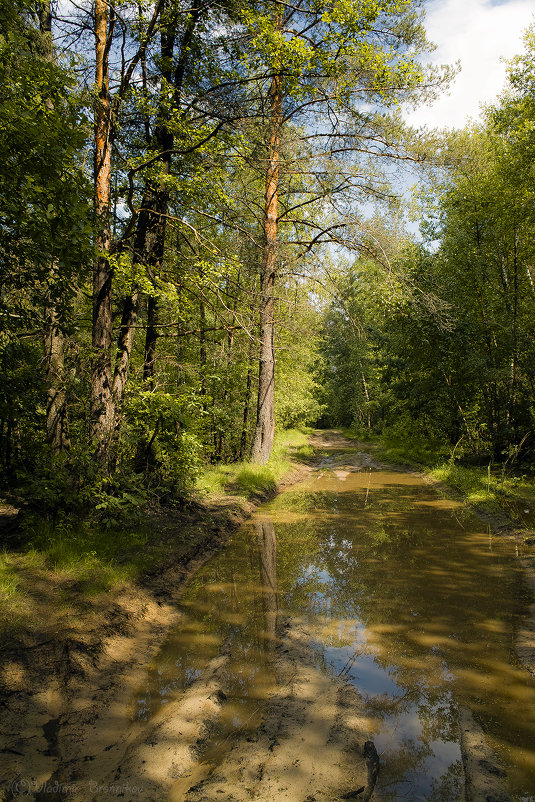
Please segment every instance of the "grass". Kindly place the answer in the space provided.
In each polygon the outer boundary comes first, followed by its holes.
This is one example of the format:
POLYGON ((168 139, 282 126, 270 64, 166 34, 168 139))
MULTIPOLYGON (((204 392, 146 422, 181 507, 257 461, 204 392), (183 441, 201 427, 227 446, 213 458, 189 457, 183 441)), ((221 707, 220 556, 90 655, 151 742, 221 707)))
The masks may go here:
POLYGON ((308 443, 308 437, 312 430, 304 429, 291 429, 276 433, 275 439, 270 460, 266 465, 255 465, 249 462, 239 462, 228 464, 223 464, 204 470, 197 481, 197 488, 203 495, 231 493, 238 495, 246 499, 259 495, 272 493, 276 488, 277 484, 289 471, 293 462, 309 459, 314 453, 313 449, 308 443))
POLYGON ((430 472, 435 479, 459 490, 466 498, 469 503, 489 513, 504 512, 526 526, 535 526, 535 482, 533 477, 507 475, 501 466, 476 467, 459 465, 450 460, 434 467, 430 472), (521 513, 527 513, 528 517, 521 513))
POLYGON ((21 586, 21 581, 17 567, 12 557, 7 553, 3 553, 0 557, 0 618, 3 630, 16 628, 24 612, 24 607, 26 600, 26 595, 21 586))
MULTIPOLYGON (((526 525, 535 526, 535 481, 533 476, 515 476, 512 472, 512 466, 489 465, 471 466, 461 464, 462 452, 452 453, 452 448, 437 439, 424 438, 418 431, 408 431, 404 433, 396 431, 387 432, 367 438, 369 442, 374 442, 379 449, 379 454, 387 462, 402 464, 428 472, 434 479, 460 492, 469 504, 489 514, 505 513, 526 525), (533 512, 533 522, 518 514, 519 510, 525 511, 526 504, 533 512)), ((345 435, 362 440, 359 432, 348 430, 345 435)))
MULTIPOLYGON (((120 589, 139 575, 143 563, 139 547, 137 560, 124 554, 120 558, 118 553, 120 538, 113 543, 99 543, 99 533, 88 528, 73 527, 70 531, 64 525, 56 529, 47 520, 35 521, 34 529, 28 520, 26 527, 27 540, 22 551, 4 552, 0 557, 0 648, 9 648, 9 643, 23 635, 42 639, 44 633, 61 628, 60 621, 66 621, 70 631, 73 627, 83 632, 90 624, 90 612, 95 604, 97 609, 107 603, 110 591, 120 589), (82 531, 88 535, 88 542, 84 543, 82 531), (110 555, 112 550, 118 551, 113 559, 110 555)), ((122 544, 126 546, 126 533, 122 534, 122 544)), ((130 555, 136 549, 131 542, 130 555)))
POLYGON ((487 470, 480 467, 467 467, 448 461, 439 464, 430 470, 431 476, 441 482, 460 491, 469 503, 478 507, 490 513, 495 513, 502 509, 498 495, 496 483, 492 477, 489 483, 487 470))
MULTIPOLYGON (((23 520, 20 548, 16 551, 0 553, 0 645, 24 634, 37 637, 55 626, 56 621, 80 622, 75 625, 83 632, 85 617, 110 603, 114 594, 162 566, 178 562, 199 544, 204 542, 213 528, 213 513, 207 510, 205 518, 198 508, 183 512, 159 510, 139 525, 105 527, 90 521, 76 521, 60 516, 55 520, 28 513, 23 520)), ((199 478, 198 489, 202 497, 236 495, 246 499, 272 493, 294 462, 312 456, 313 450, 307 442, 309 432, 302 430, 289 430, 277 434, 270 462, 261 467, 245 462, 206 469, 199 478)))

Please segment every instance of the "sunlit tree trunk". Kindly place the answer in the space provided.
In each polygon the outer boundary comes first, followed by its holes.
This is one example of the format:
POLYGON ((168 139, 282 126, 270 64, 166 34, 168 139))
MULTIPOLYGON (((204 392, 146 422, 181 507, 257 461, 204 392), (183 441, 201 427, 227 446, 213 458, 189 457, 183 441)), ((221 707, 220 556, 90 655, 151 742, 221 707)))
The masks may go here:
POLYGON ((112 324, 112 270, 108 258, 111 238, 110 221, 111 179, 111 130, 108 59, 109 37, 111 33, 108 29, 108 3, 104 0, 95 0, 95 80, 96 90, 94 171, 96 231, 95 240, 96 254, 93 272, 93 304, 92 337, 93 358, 91 384, 91 431, 98 459, 102 462, 106 459, 110 435, 113 427, 113 408, 111 362, 112 324))
POLYGON ((269 133, 264 205, 264 244, 260 277, 260 352, 257 415, 257 419, 251 455, 252 462, 262 465, 268 461, 271 453, 275 431, 274 412, 275 366, 274 335, 274 317, 275 301, 274 294, 277 266, 277 242, 280 152, 282 121, 282 93, 280 76, 276 75, 272 79, 269 96, 269 133))

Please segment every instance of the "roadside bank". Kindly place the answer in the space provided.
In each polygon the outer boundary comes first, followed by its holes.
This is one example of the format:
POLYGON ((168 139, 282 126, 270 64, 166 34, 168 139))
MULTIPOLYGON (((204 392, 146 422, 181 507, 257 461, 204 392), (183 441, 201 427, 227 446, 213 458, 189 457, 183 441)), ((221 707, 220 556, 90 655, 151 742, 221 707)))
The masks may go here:
MULTIPOLYGON (((226 486, 209 493, 205 488, 183 507, 154 506, 146 511, 137 527, 125 532, 111 530, 100 533, 101 541, 116 538, 114 553, 118 553, 124 540, 125 562, 106 563, 88 544, 87 551, 65 563, 32 547, 23 547, 28 534, 16 524, 17 508, 10 503, 0 509, 0 516, 4 521, 4 552, 0 559, 0 608, 2 627, 0 646, 0 800, 18 798, 17 782, 23 797, 43 787, 46 800, 53 799, 51 781, 59 763, 58 734, 74 721, 77 728, 90 725, 108 707, 127 710, 127 700, 168 631, 179 623, 180 616, 176 605, 189 578, 215 553, 260 504, 311 469, 299 459, 305 434, 284 443, 284 461, 273 474, 256 479, 253 468, 244 467, 248 485, 236 485, 234 467, 226 486)), ((76 531, 57 538, 62 558, 69 547, 68 537, 76 538, 76 531)))

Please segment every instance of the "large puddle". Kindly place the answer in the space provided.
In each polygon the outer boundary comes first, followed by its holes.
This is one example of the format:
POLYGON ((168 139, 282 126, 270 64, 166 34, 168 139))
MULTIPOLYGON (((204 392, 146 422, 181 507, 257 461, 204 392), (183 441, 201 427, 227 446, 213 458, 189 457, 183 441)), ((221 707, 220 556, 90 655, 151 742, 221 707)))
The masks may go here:
POLYGON ((376 795, 380 800, 462 800, 464 794, 458 722, 458 708, 469 708, 508 772, 508 786, 514 800, 535 801, 535 683, 517 661, 513 647, 515 633, 531 599, 522 580, 516 545, 483 532, 481 524, 416 476, 394 471, 357 469, 353 454, 333 460, 334 468, 317 472, 267 505, 191 580, 182 602, 186 622, 163 647, 135 701, 137 719, 147 719, 197 678, 207 662, 223 648, 229 653, 224 686, 226 694, 221 720, 202 759, 216 765, 234 741, 259 725, 263 701, 276 680, 272 667, 277 611, 306 620, 319 666, 354 684, 364 699, 372 737, 382 760, 376 795))

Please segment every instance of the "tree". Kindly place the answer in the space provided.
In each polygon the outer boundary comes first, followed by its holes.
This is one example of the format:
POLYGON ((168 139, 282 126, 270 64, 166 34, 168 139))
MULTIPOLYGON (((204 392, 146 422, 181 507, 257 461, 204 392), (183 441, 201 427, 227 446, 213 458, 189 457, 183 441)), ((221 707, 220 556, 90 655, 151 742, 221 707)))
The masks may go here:
MULTIPOLYGON (((265 184, 261 223, 262 243, 260 262, 260 350, 257 424, 252 450, 252 461, 263 463, 269 458, 274 434, 274 388, 275 380, 274 321, 275 289, 281 240, 294 245, 298 255, 321 243, 341 239, 340 233, 357 217, 356 204, 385 192, 384 184, 362 165, 368 160, 383 156, 398 157, 402 148, 399 125, 386 112, 387 107, 409 97, 416 97, 428 82, 415 57, 426 47, 425 35, 412 2, 378 2, 366 0, 350 8, 336 0, 325 7, 308 3, 290 8, 281 3, 268 4, 248 22, 257 29, 250 42, 249 69, 257 75, 264 118, 262 144, 265 184)), ((440 82, 436 74, 429 82, 440 82)))
MULTIPOLYGON (((65 332, 72 324, 73 303, 84 280, 89 241, 87 186, 79 156, 87 131, 72 72, 55 61, 51 45, 49 7, 44 3, 36 14, 33 5, 21 2, 2 7, 0 28, 7 33, 0 41, 0 73, 3 89, 0 105, 0 266, 0 304, 2 348, 20 354, 19 340, 39 334, 45 344, 44 381, 47 395, 46 416, 47 438, 54 454, 60 451, 68 444, 62 344, 65 332)), ((6 394, 7 438, 12 437, 26 415, 32 432, 36 413, 6 394), (11 411, 18 407, 17 421, 11 411)), ((41 361, 35 383, 40 384, 43 365, 41 361)))

